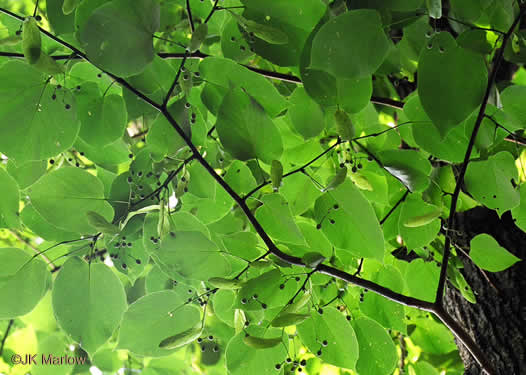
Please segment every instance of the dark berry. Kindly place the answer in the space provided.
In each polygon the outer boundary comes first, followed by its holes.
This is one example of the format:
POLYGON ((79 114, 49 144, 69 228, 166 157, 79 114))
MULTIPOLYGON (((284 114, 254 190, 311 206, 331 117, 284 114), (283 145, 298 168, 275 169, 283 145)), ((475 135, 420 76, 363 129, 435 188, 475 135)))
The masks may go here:
POLYGON ((327 340, 323 340, 322 343, 322 344, 325 348, 328 344, 328 341, 327 340))

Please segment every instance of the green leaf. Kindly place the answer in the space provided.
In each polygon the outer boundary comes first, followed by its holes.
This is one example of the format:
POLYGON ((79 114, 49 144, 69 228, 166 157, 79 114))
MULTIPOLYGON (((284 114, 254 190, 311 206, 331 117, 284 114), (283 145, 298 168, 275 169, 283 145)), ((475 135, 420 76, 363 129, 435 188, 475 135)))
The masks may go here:
POLYGON ((304 88, 298 86, 294 91, 289 100, 290 104, 288 111, 288 115, 295 130, 306 139, 314 137, 321 133, 325 127, 325 121, 323 112, 317 103, 307 95, 307 93, 304 88), (310 108, 308 112, 303 109, 310 108))
POLYGON ((426 159, 419 152, 411 150, 387 150, 379 153, 378 156, 385 168, 391 175, 397 179, 408 189, 412 192, 417 192, 425 190, 429 185, 429 175, 431 174, 432 168, 431 163, 426 159))
MULTIPOLYGON (((170 347, 159 347, 162 342, 168 345, 169 338, 177 336, 180 338, 195 328, 200 324, 201 313, 199 308, 192 304, 186 304, 184 297, 172 291, 159 291, 140 298, 129 306, 122 319, 117 348, 126 349, 140 356, 157 357, 166 356, 174 352, 180 346, 170 347)), ((187 341, 190 337, 186 336, 179 344, 183 341, 187 341)))
POLYGON ((426 3, 428 11, 430 17, 436 19, 440 19, 442 16, 442 0, 426 0, 426 3))
POLYGON ((58 34, 65 34, 74 32, 75 14, 71 13, 66 16, 62 10, 63 0, 46 0, 46 10, 47 18, 54 32, 58 34))
MULTIPOLYGON (((200 63, 199 68, 200 75, 217 90, 221 97, 228 93, 232 94, 230 82, 235 82, 236 86, 242 87, 249 96, 263 107, 269 116, 275 117, 287 108, 287 102, 272 84, 267 79, 228 59, 212 57, 207 57, 200 63)), ((242 106, 237 106, 235 111, 241 110, 242 106)), ((239 95, 239 89, 235 89, 236 94, 239 95)))
POLYGON ((152 34, 158 30, 160 19, 160 8, 156 0, 138 0, 131 3, 127 0, 113 0, 96 8, 80 30, 80 40, 84 46, 87 56, 93 63, 118 76, 124 77, 134 75, 143 71, 154 58, 154 52, 152 38, 152 34))
POLYGON ((243 284, 241 281, 233 279, 227 279, 219 277, 214 277, 209 279, 208 278, 208 283, 214 287, 221 289, 225 289, 234 290, 242 288, 243 284))
POLYGON ((292 283, 284 283, 284 279, 278 269, 273 269, 264 273, 245 282, 237 296, 236 308, 240 308, 246 311, 254 311, 264 309, 262 304, 266 304, 266 309, 271 309, 276 307, 283 306, 291 299, 296 292, 297 286, 292 283), (279 286, 283 284, 283 289, 279 286), (256 294, 257 299, 253 298, 256 294))
POLYGON ((27 17, 23 22, 22 34, 23 36, 22 45, 24 56, 29 64, 35 64, 39 59, 42 51, 40 31, 36 19, 33 17, 27 17))
POLYGON ((274 192, 278 191, 282 183, 283 173, 283 167, 281 163, 277 160, 273 160, 271 164, 271 180, 274 192))
POLYGON ((62 10, 64 14, 64 15, 68 15, 72 13, 76 8, 80 0, 65 0, 63 1, 62 10))
POLYGON ((444 354, 449 353, 457 349, 452 333, 442 324, 430 318, 420 318, 411 322, 416 325, 415 330, 411 333, 410 338, 414 343, 422 348, 425 352, 433 354, 444 354))
POLYGON ((369 76, 377 70, 387 55, 389 48, 389 42, 384 32, 380 16, 375 10, 361 9, 346 12, 328 21, 318 32, 315 36, 312 44, 311 59, 311 68, 322 70, 332 74, 337 78, 347 78, 354 79, 369 76), (375 49, 370 49, 373 44, 375 49))
POLYGON ((19 188, 17 183, 4 169, 0 168, 0 195, 2 198, 0 201, 0 227, 4 227, 16 229, 20 228, 19 210, 20 196, 19 188))
POLYGON ((56 155, 70 148, 78 134, 80 124, 77 120, 75 99, 69 90, 47 83, 45 77, 34 68, 21 61, 10 61, 0 67, 0 80, 2 84, 0 88, 0 131, 2 135, 0 139, 0 151, 18 162, 30 160, 42 160, 56 155))
POLYGON ((278 345, 283 341, 282 337, 266 338, 257 337, 253 336, 244 336, 243 341, 246 345, 255 349, 266 349, 274 347, 278 345))
POLYGON ((468 117, 481 103, 487 83, 487 70, 482 56, 458 46, 456 42, 448 32, 440 32, 431 39, 421 53, 418 65, 419 69, 418 92, 423 107, 443 139, 453 129, 468 117))
POLYGON ((507 269, 513 265, 521 259, 512 254, 507 250, 499 245, 497 241, 490 234, 481 234, 474 237, 470 242, 470 257, 476 265, 485 270, 492 272, 499 272, 507 269))
POLYGON ((188 344, 198 339, 202 332, 203 331, 202 326, 198 328, 191 328, 187 330, 177 334, 169 337, 163 340, 159 345, 160 348, 167 349, 169 350, 178 348, 188 344))
POLYGON ((336 366, 354 370, 358 359, 359 349, 357 337, 353 328, 350 323, 346 320, 345 316, 334 308, 329 307, 322 310, 324 313, 315 312, 311 313, 311 318, 300 324, 297 328, 300 337, 304 345, 313 353, 321 352, 320 358, 326 363, 336 366), (326 342, 328 346, 320 346, 321 342, 326 342), (341 350, 344 346, 345 350, 341 350))
POLYGON ((0 251, 0 261, 2 264, 0 271, 0 297, 4 302, 0 307, 0 319, 12 319, 19 316, 25 315, 35 308, 39 301, 43 298, 51 284, 51 276, 45 263, 39 259, 33 258, 20 249, 10 248, 2 248, 0 251))
POLYGON ((190 43, 190 51, 193 52, 197 51, 207 36, 208 32, 208 25, 207 23, 203 23, 198 26, 192 34, 192 35, 190 43))
POLYGON ((101 215, 96 212, 88 211, 87 214, 87 219, 89 224, 98 231, 110 235, 114 235, 119 233, 120 231, 118 227, 114 225, 109 222, 101 215))
POLYGON ((93 234, 94 230, 88 221, 87 213, 92 210, 109 221, 113 218, 113 209, 104 199, 104 187, 101 181, 91 174, 81 169, 70 167, 64 167, 45 175, 32 186, 29 195, 31 202, 40 215, 51 224, 65 231, 87 234, 93 234))
POLYGON ((437 209, 437 210, 431 212, 423 215, 418 216, 414 216, 407 219, 403 224, 406 227, 412 228, 424 226, 430 223, 435 219, 441 216, 441 211, 437 209))
POLYGON ((347 167, 342 167, 344 168, 339 168, 336 173, 328 182, 326 187, 322 189, 322 192, 325 192, 330 191, 335 189, 346 181, 347 173, 348 170, 347 167))
POLYGON ((365 198, 360 191, 348 178, 344 183, 334 190, 326 193, 315 201, 315 217, 323 232, 334 246, 348 251, 355 256, 360 257, 375 258, 383 262, 384 252, 384 241, 382 232, 377 218, 371 205, 365 198), (361 214, 356 215, 357 211, 361 214))
POLYGON ((247 19, 240 15, 231 11, 229 12, 236 20, 240 26, 244 28, 247 33, 251 33, 255 36, 263 40, 268 43, 273 44, 288 44, 288 36, 282 31, 276 28, 247 19))
POLYGON ((79 136, 89 145, 95 147, 102 147, 114 142, 123 136, 127 123, 127 117, 125 104, 122 96, 113 94, 100 97, 97 85, 93 83, 86 83, 77 91, 76 96, 78 103, 78 115, 82 125, 80 131, 79 136))
POLYGON ((440 273, 440 267, 433 262, 426 262, 422 259, 415 259, 406 267, 405 279, 411 296, 420 299, 430 302, 434 302, 440 273))
POLYGON ((355 368, 360 375, 386 375, 391 374, 396 366, 398 358, 395 345, 386 330, 373 320, 363 317, 353 321, 353 325, 359 345, 359 357, 355 368))
MULTIPOLYGON (((406 325, 404 321, 405 315, 403 306, 395 302, 375 293, 365 293, 363 301, 360 305, 360 310, 371 319, 373 319, 384 327, 393 329, 402 332, 406 332, 406 325)), ((375 275, 373 281, 398 293, 403 293, 405 284, 401 274, 394 266, 385 266, 378 271, 375 275)))
POLYGON ((234 157, 244 161, 257 157, 269 165, 273 159, 279 159, 283 151, 281 136, 275 125, 260 104, 242 88, 232 88, 224 98, 220 107, 216 124, 216 128, 220 139, 225 149, 231 153, 234 157))
POLYGON ((418 95, 413 95, 407 101, 404 106, 404 112, 407 116, 409 120, 415 122, 411 125, 411 130, 415 141, 419 147, 437 157, 455 163, 459 163, 463 161, 465 151, 467 147, 469 140, 466 136, 462 126, 458 126, 451 131, 443 138, 440 136, 440 132, 423 109, 418 95))
POLYGON ((281 241, 296 244, 304 244, 305 240, 294 220, 287 201, 278 193, 265 195, 261 199, 263 205, 256 210, 256 218, 261 224, 269 236, 281 241))
POLYGON ((98 348, 110 338, 120 322, 127 305, 123 285, 109 267, 103 264, 89 264, 76 257, 71 257, 62 267, 54 283, 52 295, 53 309, 58 322, 62 329, 87 352, 92 356, 98 348))
POLYGON ((352 140, 355 134, 355 130, 351 120, 347 114, 339 108, 334 114, 335 121, 337 128, 338 134, 342 140, 347 141, 352 140))
POLYGON ((522 127, 526 126, 526 112, 522 103, 523 98, 526 93, 526 86, 512 85, 507 87, 502 91, 501 95, 501 99, 505 113, 510 116, 522 127))
POLYGON ((499 215, 519 205, 520 201, 520 194, 512 183, 512 180, 518 181, 517 170, 513 156, 508 152, 502 151, 489 157, 488 160, 476 161, 469 163, 464 181, 467 189, 472 196, 486 207, 497 210, 499 215))
POLYGON ((315 252, 309 252, 305 254, 304 254, 302 258, 302 262, 309 267, 314 269, 318 267, 319 264, 323 263, 323 262, 326 258, 325 256, 319 253, 315 252))
POLYGON ((289 41, 285 44, 271 44, 260 38, 253 38, 253 43, 249 44, 255 52, 260 56, 275 64, 285 67, 289 67, 297 65, 300 59, 301 54, 309 36, 323 17, 327 10, 327 5, 323 2, 319 0, 295 0, 262 2, 258 0, 241 0, 245 8, 243 16, 260 24, 267 25, 283 32, 289 41))
POLYGON ((162 240, 152 241, 151 238, 157 238, 158 213, 148 213, 144 222, 143 243, 147 252, 161 268, 167 274, 174 279, 180 277, 197 280, 207 280, 211 277, 222 277, 228 275, 230 271, 230 264, 218 250, 217 245, 200 232, 196 231, 184 231, 172 229, 173 231, 162 240))
POLYGON ((438 218, 441 213, 440 209, 436 206, 425 203, 419 196, 410 195, 402 205, 399 221, 399 232, 405 244, 409 248, 422 247, 428 245, 438 234, 441 227, 441 222, 438 218))
POLYGON ((294 326, 299 324, 311 317, 311 314, 301 314, 297 313, 283 312, 274 318, 271 323, 271 326, 276 327, 281 327, 294 326))
MULTIPOLYGON (((226 367, 229 374, 234 375, 258 374, 265 375, 272 375, 276 373, 275 367, 275 363, 280 363, 288 355, 284 345, 274 345, 273 347, 256 350, 245 343, 245 332, 240 332, 229 341, 226 350, 226 367)), ((271 333, 276 335, 276 331, 271 333)), ((272 336, 269 332, 268 336, 272 336)))

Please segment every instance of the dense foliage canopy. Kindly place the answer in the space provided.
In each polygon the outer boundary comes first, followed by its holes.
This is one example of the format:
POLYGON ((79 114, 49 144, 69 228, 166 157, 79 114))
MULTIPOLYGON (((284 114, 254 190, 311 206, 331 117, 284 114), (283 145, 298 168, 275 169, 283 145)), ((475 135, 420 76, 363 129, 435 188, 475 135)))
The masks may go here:
POLYGON ((481 366, 491 370, 476 342, 443 310, 444 285, 458 289, 471 304, 478 298, 465 280, 458 254, 467 252, 482 272, 500 272, 520 261, 488 234, 472 238, 470 250, 455 245, 454 213, 482 205, 502 214, 510 210, 518 226, 526 231, 526 193, 522 131, 525 127, 526 71, 519 66, 526 61, 526 41, 519 22, 524 11, 514 0, 333 0, 65 0, 25 1, 0 0, 0 229, 0 372, 7 374, 65 374, 114 373, 120 369, 145 374, 354 374, 365 375, 463 373, 454 338, 465 344, 481 366), (12 364, 16 355, 35 354, 86 357, 85 364, 70 365, 12 364), (512 64, 513 79, 498 78, 502 64, 512 64))

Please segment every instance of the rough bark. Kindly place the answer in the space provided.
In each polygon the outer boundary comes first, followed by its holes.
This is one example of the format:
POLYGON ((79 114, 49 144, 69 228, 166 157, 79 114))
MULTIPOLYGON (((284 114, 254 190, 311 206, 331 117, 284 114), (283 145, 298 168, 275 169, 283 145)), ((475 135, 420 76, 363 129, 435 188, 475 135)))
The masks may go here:
MULTIPOLYGON (((457 290, 450 285, 447 285, 445 303, 446 310, 465 327, 493 363, 498 375, 515 375, 526 374, 526 262, 522 261, 505 271, 495 273, 487 272, 485 276, 467 257, 460 255, 465 267, 463 272, 466 279, 473 289, 477 298, 477 304, 471 304, 465 300, 457 290)), ((481 207, 458 214, 456 229, 460 232, 453 241, 458 245, 468 250, 470 239, 481 233, 487 233, 493 236, 501 246, 522 259, 526 259, 526 234, 514 225, 511 215, 507 213, 500 219, 495 212, 481 207)), ((464 362, 466 375, 478 375, 482 372, 465 348, 459 345, 460 355, 464 362)))

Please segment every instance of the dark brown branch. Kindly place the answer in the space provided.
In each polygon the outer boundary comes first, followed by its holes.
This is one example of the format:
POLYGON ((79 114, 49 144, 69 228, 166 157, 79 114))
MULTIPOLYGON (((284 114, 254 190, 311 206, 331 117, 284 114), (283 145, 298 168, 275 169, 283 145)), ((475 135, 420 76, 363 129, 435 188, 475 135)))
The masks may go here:
POLYGON ((167 93, 162 104, 163 107, 166 108, 168 102, 177 84, 181 74, 184 68, 185 62, 186 62, 188 53, 186 51, 183 57, 183 58, 183 59, 179 67, 174 80, 167 93))
MULTIPOLYGON (((456 211, 459 196, 470 159, 478 132, 485 114, 485 110, 490 96, 491 90, 495 81, 504 52, 506 46, 520 20, 526 12, 526 8, 522 8, 508 31, 503 38, 502 44, 496 56, 493 67, 488 79, 488 82, 482 103, 478 113, 474 127, 471 136, 457 180, 451 201, 450 211, 447 226, 448 230, 453 230, 455 223, 454 219, 456 211)), ((436 303, 437 307, 442 307, 444 290, 447 273, 447 269, 450 253, 450 244, 451 246, 450 236, 446 235, 445 239, 444 252, 439 281, 436 296, 436 303)))
POLYGON ((11 319, 8 324, 0 345, 0 357, 2 356, 5 343, 9 334, 11 328, 15 320, 11 319))
POLYGON ((190 26, 192 33, 195 31, 194 21, 193 20, 190 4, 190 0, 186 0, 186 9, 190 26))

